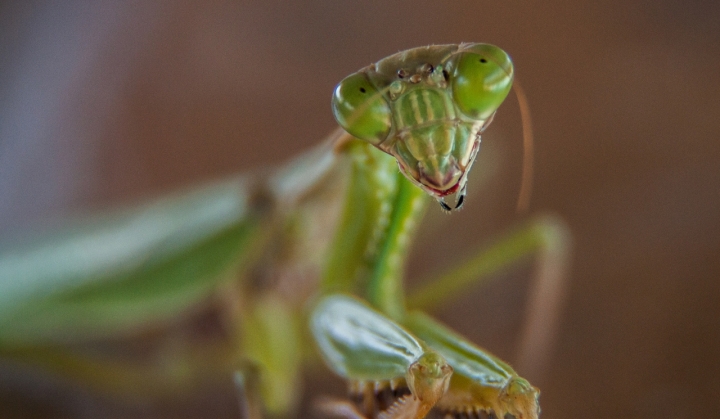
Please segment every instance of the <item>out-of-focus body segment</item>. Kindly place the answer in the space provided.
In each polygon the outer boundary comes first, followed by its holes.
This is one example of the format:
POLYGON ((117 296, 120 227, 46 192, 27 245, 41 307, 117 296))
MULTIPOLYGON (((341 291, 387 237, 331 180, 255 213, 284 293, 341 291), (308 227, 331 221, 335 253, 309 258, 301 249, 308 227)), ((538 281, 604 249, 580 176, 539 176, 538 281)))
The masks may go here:
POLYGON ((332 295, 320 301, 311 314, 311 328, 320 351, 331 369, 351 382, 351 388, 365 389, 368 384, 375 389, 386 387, 407 387, 411 394, 398 399, 384 412, 388 418, 422 419, 445 393, 448 387, 453 370, 442 356, 428 348, 403 328, 357 299, 342 295, 332 295))
POLYGON ((432 348, 446 358, 455 371, 448 391, 436 406, 440 411, 453 417, 461 417, 468 412, 488 415, 493 412, 497 418, 502 418, 511 415, 516 419, 537 419, 539 414, 539 390, 531 385, 527 380, 519 376, 509 365, 483 350, 468 342, 459 335, 451 331, 430 317, 420 312, 413 312, 408 315, 405 323, 411 331, 421 338, 432 348))

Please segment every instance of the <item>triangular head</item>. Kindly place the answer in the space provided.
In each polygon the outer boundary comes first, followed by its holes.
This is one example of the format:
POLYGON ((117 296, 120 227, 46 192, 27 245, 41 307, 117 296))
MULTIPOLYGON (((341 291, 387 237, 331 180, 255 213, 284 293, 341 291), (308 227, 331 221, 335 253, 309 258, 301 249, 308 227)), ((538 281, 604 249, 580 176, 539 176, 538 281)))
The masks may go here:
POLYGON ((503 50, 493 45, 473 43, 469 44, 432 46, 415 48, 392 55, 347 77, 336 87, 332 101, 333 112, 338 123, 352 135, 395 157, 403 174, 415 184, 439 201, 441 206, 448 211, 452 208, 444 202, 444 197, 457 193, 456 209, 462 206, 467 187, 467 176, 479 149, 480 133, 489 125, 496 111, 507 96, 512 86, 514 71, 511 59, 503 50))

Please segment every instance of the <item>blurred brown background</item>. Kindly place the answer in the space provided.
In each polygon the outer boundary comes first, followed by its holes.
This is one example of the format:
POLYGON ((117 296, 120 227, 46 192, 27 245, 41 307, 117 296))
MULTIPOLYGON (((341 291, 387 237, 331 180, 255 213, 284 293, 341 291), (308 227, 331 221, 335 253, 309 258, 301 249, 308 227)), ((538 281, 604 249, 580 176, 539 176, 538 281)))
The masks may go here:
MULTIPOLYGON (((575 240, 570 282, 555 347, 544 374, 530 379, 542 390, 543 418, 665 417, 720 417, 720 141, 720 3, 713 1, 551 1, 541 2, 470 1, 236 1, 178 2, 101 0, 64 2, 10 1, 0 3, 0 235, 36 227, 75 213, 139 200, 194 182, 277 164, 320 141, 334 126, 328 103, 333 86, 350 72, 397 51, 426 44, 471 41, 496 43, 511 54, 532 106, 536 140, 536 180, 531 212, 555 212, 569 223, 575 240)), ((439 260, 434 269, 442 269, 523 218, 513 212, 520 177, 521 133, 516 101, 510 98, 487 133, 475 172, 490 168, 487 180, 474 190, 463 213, 442 217, 433 205, 429 218, 441 224, 422 233, 410 274, 424 271, 423 259, 439 260)), ((497 354, 512 361, 530 272, 526 267, 463 299, 439 315, 497 354)), ((98 408, 74 411, 76 415, 103 416, 98 408)))

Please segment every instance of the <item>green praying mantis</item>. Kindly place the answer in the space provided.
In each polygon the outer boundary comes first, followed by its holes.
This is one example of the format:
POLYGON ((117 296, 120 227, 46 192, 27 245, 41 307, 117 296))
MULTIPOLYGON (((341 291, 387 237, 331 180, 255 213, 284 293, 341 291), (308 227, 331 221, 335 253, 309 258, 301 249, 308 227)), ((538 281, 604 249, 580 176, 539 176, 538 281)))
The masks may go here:
MULTIPOLYGON (((559 222, 544 219, 530 223, 451 272, 408 295, 402 285, 404 264, 413 236, 430 196, 447 212, 464 206, 468 174, 479 148, 480 136, 513 86, 514 68, 507 53, 489 44, 460 44, 416 48, 390 56, 344 79, 335 90, 331 107, 341 128, 320 146, 275 171, 237 177, 116 213, 78 221, 56 231, 0 244, 0 358, 17 365, 33 366, 104 392, 132 400, 188 394, 196 384, 212 377, 234 375, 247 417, 287 416, 296 411, 301 393, 301 369, 319 358, 348 382, 352 400, 325 401, 320 409, 332 415, 357 418, 420 419, 432 411, 451 416, 537 418, 539 392, 508 365, 419 311, 447 301, 472 283, 530 254, 541 254, 545 266, 540 283, 556 287, 567 246, 566 232, 559 222), (199 315, 211 318, 218 331, 203 339, 176 330, 199 315), (153 349, 135 357, 114 355, 109 343, 132 348, 139 341, 153 349), (453 193, 457 196, 454 209, 444 200, 453 193)), ((536 312, 557 306, 556 300, 540 297, 536 312)), ((541 351, 543 339, 534 339, 536 350, 541 351)))

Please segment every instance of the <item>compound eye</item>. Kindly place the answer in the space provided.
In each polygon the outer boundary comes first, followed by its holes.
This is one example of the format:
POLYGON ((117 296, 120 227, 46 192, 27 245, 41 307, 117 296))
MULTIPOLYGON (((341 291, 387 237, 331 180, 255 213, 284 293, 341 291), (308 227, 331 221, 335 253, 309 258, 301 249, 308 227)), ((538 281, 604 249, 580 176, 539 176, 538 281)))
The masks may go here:
POLYGON ((361 73, 356 73, 342 80, 336 88, 332 100, 332 107, 333 113, 339 125, 352 135, 376 145, 386 139, 391 128, 391 109, 387 102, 375 87, 370 83, 365 74, 361 73))
POLYGON ((453 76, 452 85, 453 96, 457 105, 463 113, 469 117, 480 120, 484 120, 490 117, 505 99, 512 85, 513 75, 513 65, 509 56, 501 49, 492 45, 484 44, 476 44, 470 46, 460 53, 453 76))

